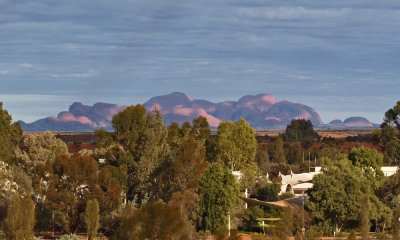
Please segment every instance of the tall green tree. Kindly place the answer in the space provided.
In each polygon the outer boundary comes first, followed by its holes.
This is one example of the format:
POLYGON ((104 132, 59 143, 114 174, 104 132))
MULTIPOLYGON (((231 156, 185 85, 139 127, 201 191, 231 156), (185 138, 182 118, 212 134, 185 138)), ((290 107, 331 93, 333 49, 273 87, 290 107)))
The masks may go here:
POLYGON ((89 200, 86 202, 86 206, 84 215, 86 226, 88 238, 90 240, 96 239, 98 230, 100 226, 99 219, 99 205, 96 199, 92 199, 94 200, 89 200))
POLYGON ((0 161, 5 161, 3 162, 10 163, 15 162, 15 151, 22 137, 22 129, 18 123, 12 123, 12 119, 10 114, 4 109, 2 104, 0 101, 0 161))
POLYGON ((123 148, 123 152, 121 153, 119 158, 128 164, 127 199, 133 201, 139 205, 153 197, 150 195, 152 185, 156 183, 152 182, 154 171, 169 154, 169 150, 167 142, 168 132, 162 121, 161 114, 158 112, 147 113, 145 108, 140 104, 135 106, 131 106, 114 116, 113 121, 113 126, 116 131, 116 138, 123 148))
POLYGON ((255 132, 244 119, 241 119, 237 122, 223 122, 219 125, 217 135, 217 144, 216 144, 218 153, 217 158, 221 160, 233 171, 241 170, 243 166, 247 164, 254 163, 257 147, 257 142, 255 136, 255 132))
POLYGON ((383 184, 384 180, 384 175, 380 167, 383 165, 383 155, 375 149, 365 147, 361 146, 363 147, 353 148, 348 155, 349 160, 353 163, 353 165, 361 169, 364 175, 368 180, 368 182, 372 190, 374 191, 379 188, 383 184))
POLYGON ((133 154, 139 150, 139 143, 140 137, 146 129, 147 115, 146 109, 141 105, 137 105, 135 106, 130 106, 113 117, 112 122, 113 127, 115 130, 116 138, 119 142, 125 149, 133 154))
POLYGON ((310 120, 300 119, 293 119, 287 127, 284 133, 284 137, 287 141, 291 141, 302 142, 312 143, 319 140, 321 138, 320 137, 317 132, 314 131, 313 126, 310 120))
POLYGON ((259 168, 262 174, 266 174, 268 172, 270 163, 268 151, 268 145, 265 143, 259 143, 257 147, 256 157, 256 161, 259 168))
POLYGON ((9 203, 7 210, 7 216, 4 222, 4 231, 7 239, 12 240, 22 240, 20 239, 33 240, 34 238, 35 214, 35 206, 32 200, 29 196, 22 197, 17 195, 14 195, 9 203))
POLYGON ((309 191, 310 198, 306 205, 314 216, 316 221, 319 226, 323 227, 326 233, 351 227, 359 221, 359 209, 361 209, 361 201, 365 192, 369 192, 368 196, 370 204, 369 213, 369 219, 373 220, 377 222, 387 221, 389 209, 376 196, 373 191, 365 191, 372 188, 369 185, 369 179, 365 177, 361 168, 353 166, 350 161, 346 159, 332 162, 326 161, 321 174, 314 177, 313 181, 314 187, 309 191))
POLYGON ((392 223, 392 230, 393 240, 400 240, 400 203, 395 209, 393 214, 392 223))
POLYGON ((384 121, 382 125, 384 126, 386 125, 390 125, 394 127, 399 131, 400 131, 400 101, 398 101, 394 107, 389 109, 385 112, 384 121))
POLYGON ((369 207, 370 203, 369 200, 369 196, 367 192, 364 196, 363 195, 361 200, 360 217, 360 229, 361 235, 364 240, 368 239, 369 232, 370 228, 369 207))
POLYGON ((283 137, 280 135, 276 137, 276 138, 273 142, 270 155, 271 162, 276 163, 286 163, 286 160, 284 148, 284 144, 283 137))
POLYGON ((380 145, 385 151, 385 163, 388 164, 396 164, 396 165, 400 164, 400 101, 398 101, 394 107, 387 110, 384 116, 384 120, 381 125, 380 138, 380 145))
POLYGON ((238 200, 239 193, 239 189, 235 178, 227 167, 222 162, 214 162, 209 168, 201 179, 199 191, 200 193, 200 206, 198 222, 197 226, 199 230, 208 231, 215 233, 221 233, 227 231, 228 215, 233 209, 238 200))
POLYGON ((192 132, 196 139, 200 139, 201 140, 205 143, 211 136, 211 130, 208 122, 206 118, 202 116, 200 116, 192 120, 192 132))

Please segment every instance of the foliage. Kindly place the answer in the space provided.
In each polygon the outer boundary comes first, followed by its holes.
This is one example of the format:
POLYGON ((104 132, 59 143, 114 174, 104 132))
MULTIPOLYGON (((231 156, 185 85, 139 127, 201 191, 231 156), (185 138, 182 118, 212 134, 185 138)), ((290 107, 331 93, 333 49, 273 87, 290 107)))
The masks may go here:
POLYGON ((205 172, 208 164, 206 160, 205 148, 203 143, 199 140, 196 140, 193 134, 187 134, 177 148, 170 161, 165 163, 156 170, 156 174, 159 173, 156 179, 157 182, 154 195, 160 195, 165 201, 169 201, 173 193, 191 189, 197 191, 199 184, 201 178, 205 172))
POLYGON ((22 161, 22 164, 27 171, 28 172, 32 172, 36 169, 33 168, 38 164, 52 163, 56 156, 63 155, 68 155, 68 150, 67 146, 63 141, 59 139, 53 134, 49 132, 38 134, 32 134, 25 136, 23 140, 24 146, 23 150, 20 156, 20 161, 22 161))
POLYGON ((24 196, 31 196, 33 192, 31 180, 27 174, 18 167, 13 165, 9 165, 4 162, 0 161, 0 180, 1 178, 0 185, 0 222, 5 218, 7 209, 7 204, 12 201, 11 197, 15 195, 24 196))
POLYGON ((256 158, 256 162, 262 174, 266 174, 268 172, 270 163, 268 151, 268 145, 265 143, 260 143, 257 145, 256 158))
POLYGON ((58 240, 80 240, 80 239, 77 235, 73 234, 68 234, 64 235, 57 239, 58 240))
POLYGON ((396 129, 400 131, 400 101, 398 101, 394 107, 387 110, 385 113, 384 119, 383 126, 388 125, 395 127, 396 129))
POLYGON ((300 143, 295 142, 293 143, 288 143, 284 144, 285 156, 286 160, 287 158, 287 163, 290 164, 294 165, 294 164, 298 165, 302 164, 303 160, 304 149, 302 148, 300 143))
MULTIPOLYGON (((365 193, 369 188, 369 179, 365 177, 361 169, 352 165, 350 161, 346 159, 339 160, 341 161, 329 162, 327 161, 323 167, 323 173, 315 176, 313 180, 314 186, 309 192, 310 198, 306 205, 315 218, 316 223, 324 230, 326 234, 333 231, 337 227, 339 230, 353 225, 358 221, 359 211, 361 207, 360 202, 365 193)), ((370 191, 368 196, 370 201, 369 218, 379 222, 388 220, 388 208, 378 199, 374 193, 370 191)))
POLYGON ((290 123, 286 128, 284 135, 285 140, 290 141, 301 142, 309 144, 319 140, 321 138, 320 137, 317 132, 314 131, 313 126, 310 120, 300 119, 293 119, 290 123))
POLYGON ((199 212, 199 195, 193 189, 191 190, 185 190, 178 192, 173 193, 172 197, 168 203, 169 205, 174 206, 180 209, 181 213, 186 215, 186 217, 191 223, 194 226, 196 223, 199 212))
POLYGON ((139 148, 138 143, 140 136, 146 128, 146 120, 147 122, 146 109, 141 105, 134 106, 128 106, 125 110, 120 112, 113 117, 112 121, 113 127, 115 130, 116 138, 124 147, 126 151, 135 152, 139 148))
POLYGON ((259 207, 251 207, 247 209, 245 209, 245 216, 243 220, 242 226, 245 231, 250 231, 254 232, 262 230, 258 224, 257 218, 261 218, 265 217, 263 209, 259 207))
POLYGON ((369 197, 367 193, 363 195, 361 200, 360 215, 360 229, 361 235, 363 239, 368 239, 368 236, 370 228, 369 209, 369 205, 370 205, 369 201, 369 197))
POLYGON ((129 205, 124 208, 121 219, 121 222, 116 239, 122 240, 139 239, 162 239, 169 240, 190 239, 191 235, 190 229, 187 222, 177 207, 167 205, 161 202, 151 202, 151 201, 142 205, 141 209, 136 209, 129 205))
POLYGON ((244 119, 241 119, 237 122, 231 122, 229 121, 223 122, 219 125, 217 135, 217 142, 216 144, 218 153, 217 158, 221 160, 233 171, 241 170, 245 164, 253 163, 256 155, 257 143, 254 131, 244 119))
POLYGON ((34 235, 33 231, 35 222, 35 208, 34 204, 32 200, 29 196, 21 197, 17 195, 13 195, 13 196, 8 204, 7 211, 7 216, 4 222, 4 231, 7 239, 12 240, 29 239, 33 239, 34 235))
POLYGON ((89 240, 96 239, 97 235, 97 232, 100 226, 99 221, 99 205, 96 199, 92 199, 94 200, 88 200, 86 203, 86 207, 84 215, 86 226, 88 238, 89 240))
POLYGON ((152 184, 156 184, 151 180, 154 172, 168 155, 169 151, 167 141, 168 130, 163 124, 160 112, 151 112, 148 115, 143 105, 128 106, 125 110, 117 114, 113 118, 113 126, 116 131, 116 138, 123 148, 122 159, 126 160, 128 168, 127 196, 128 200, 132 200, 139 205, 152 198, 151 193, 152 184))
POLYGON ((263 183, 259 185, 256 185, 256 188, 255 188, 251 197, 263 201, 276 201, 279 199, 278 194, 280 191, 280 187, 278 184, 274 183, 266 182, 268 183, 263 183))
POLYGON ((380 139, 380 143, 381 147, 385 150, 385 162, 389 164, 400 164, 400 101, 398 101, 394 107, 389 109, 386 111, 383 123, 381 124, 380 139))
POLYGON ((284 148, 284 144, 283 137, 280 135, 273 141, 270 155, 271 161, 271 162, 276 163, 286 163, 286 160, 284 148))
POLYGON ((287 207, 282 210, 281 220, 274 226, 276 227, 272 229, 273 233, 273 239, 284 240, 286 240, 288 236, 292 236, 293 226, 293 209, 291 207, 287 207))
POLYGON ((198 221, 197 225, 199 230, 210 231, 214 233, 223 232, 227 229, 228 215, 238 201, 239 191, 236 180, 227 167, 220 162, 214 162, 208 169, 200 181, 199 193, 200 191, 200 208, 198 221))
POLYGON ((95 130, 94 134, 96 138, 96 147, 99 148, 106 148, 112 145, 113 143, 113 139, 112 134, 107 131, 108 130, 102 129, 98 129, 100 130, 95 130))
POLYGON ((371 148, 360 147, 358 148, 353 148, 349 154, 348 159, 352 161, 353 165, 361 169, 365 177, 369 180, 368 182, 373 190, 375 190, 383 184, 384 179, 384 175, 380 167, 383 165, 383 155, 376 150, 371 148))
POLYGON ((393 240, 399 240, 400 238, 400 203, 395 209, 393 214, 392 223, 392 232, 393 240))
POLYGON ((7 110, 3 109, 2 103, 0 101, 0 161, 3 161, 7 163, 11 163, 15 161, 15 149, 17 148, 21 138, 22 138, 22 130, 18 123, 12 123, 12 117, 8 114, 7 110))

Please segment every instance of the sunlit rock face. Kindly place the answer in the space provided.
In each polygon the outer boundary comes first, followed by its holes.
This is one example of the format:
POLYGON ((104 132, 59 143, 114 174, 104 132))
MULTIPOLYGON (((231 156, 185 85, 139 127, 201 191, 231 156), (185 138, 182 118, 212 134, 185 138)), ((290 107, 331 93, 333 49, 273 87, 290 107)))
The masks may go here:
MULTIPOLYGON (((259 129, 274 128, 284 128, 293 119, 310 119, 315 126, 322 124, 321 118, 315 110, 308 106, 302 104, 285 101, 277 101, 273 95, 267 93, 255 95, 248 95, 244 96, 237 101, 227 101, 216 103, 200 99, 194 99, 180 92, 175 92, 170 94, 153 97, 143 104, 149 112, 156 110, 162 113, 164 122, 168 125, 173 122, 177 122, 181 124, 186 121, 191 121, 199 116, 205 117, 208 121, 211 127, 218 127, 221 121, 225 121, 229 120, 234 121, 243 118, 249 122, 251 126, 259 129)), ((97 103, 92 106, 85 105, 76 101, 70 106, 68 111, 61 112, 55 117, 49 117, 30 123, 20 122, 25 131, 42 131, 46 130, 59 131, 92 131, 93 129, 104 128, 108 130, 112 130, 112 117, 119 112, 125 109, 126 105, 121 105, 105 103, 97 103)))

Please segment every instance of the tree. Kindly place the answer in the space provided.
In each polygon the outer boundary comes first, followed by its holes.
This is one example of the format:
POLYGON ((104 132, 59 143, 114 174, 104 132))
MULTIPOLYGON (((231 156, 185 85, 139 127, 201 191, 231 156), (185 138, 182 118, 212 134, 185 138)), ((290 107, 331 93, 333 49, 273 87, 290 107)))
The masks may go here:
POLYGON ((30 240, 34 238, 34 231, 33 231, 35 223, 35 208, 34 204, 32 200, 29 196, 22 197, 17 195, 14 195, 9 203, 7 210, 7 216, 4 222, 4 231, 7 239, 12 240, 16 240, 25 239, 30 240))
POLYGON ((254 163, 257 147, 257 142, 255 136, 255 132, 244 119, 241 119, 237 122, 223 122, 219 125, 217 135, 217 144, 216 144, 218 153, 217 158, 221 160, 233 171, 241 170, 245 164, 254 163))
POLYGON ((262 174, 266 174, 268 172, 269 168, 270 160, 269 161, 268 147, 266 143, 259 143, 257 148, 256 157, 256 161, 259 168, 262 174))
POLYGON ((194 134, 187 134, 178 148, 176 152, 172 155, 172 159, 168 163, 164 162, 169 165, 156 170, 161 174, 156 179, 157 183, 155 185, 157 186, 155 195, 159 194, 164 195, 162 197, 165 201, 169 201, 173 193, 188 190, 197 191, 201 177, 203 176, 207 168, 208 164, 205 153, 204 143, 200 140, 196 140, 194 134))
POLYGON ((139 146, 138 142, 141 134, 143 133, 146 127, 147 117, 146 109, 141 105, 134 106, 128 106, 125 110, 120 112, 114 116, 112 120, 112 124, 116 134, 116 139, 124 146, 125 150, 129 151, 133 154, 138 150, 139 146))
POLYGON ((167 130, 162 121, 161 116, 158 112, 155 113, 149 114, 147 118, 145 131, 140 136, 139 144, 140 148, 134 156, 135 160, 129 182, 130 186, 128 194, 128 197, 139 205, 148 200, 154 198, 151 195, 151 190, 152 184, 157 184, 152 181, 156 168, 165 160, 169 153, 169 150, 167 142, 167 130))
POLYGON ((383 126, 388 125, 395 127, 399 132, 400 130, 400 101, 398 101, 394 107, 390 109, 388 109, 385 113, 384 119, 383 126))
POLYGON ((281 214, 281 220, 278 222, 273 230, 273 239, 281 240, 285 240, 290 236, 292 235, 293 227, 294 223, 293 222, 293 208, 289 206, 289 207, 284 208, 281 214))
POLYGON ((112 134, 107 131, 108 130, 102 129, 98 129, 100 130, 95 130, 94 134, 96 138, 96 147, 99 148, 106 148, 112 145, 113 141, 113 139, 112 134))
POLYGON ((159 165, 168 156, 169 152, 167 141, 168 132, 167 128, 163 125, 161 115, 158 111, 147 114, 146 109, 141 105, 136 105, 127 108, 113 117, 113 126, 116 131, 116 138, 123 148, 122 152, 119 156, 119 161, 123 161, 127 163, 128 168, 127 195, 127 200, 133 201, 139 205, 152 198, 151 194, 152 180, 152 176, 159 165))
POLYGON ((286 163, 286 159, 284 149, 283 138, 280 134, 273 142, 270 156, 271 160, 271 162, 276 163, 286 163))
POLYGON ((13 201, 12 197, 15 195, 22 196, 30 196, 33 194, 32 183, 30 177, 21 169, 14 165, 8 165, 7 163, 0 161, 0 219, 0 223, 6 217, 7 207, 8 204, 13 201))
POLYGON ((69 156, 58 156, 55 160, 52 166, 52 175, 46 195, 46 200, 45 205, 51 212, 53 216, 60 215, 60 222, 54 220, 58 219, 52 216, 52 225, 61 230, 75 232, 80 225, 84 223, 82 218, 85 208, 86 200, 91 199, 95 196, 99 196, 105 194, 99 187, 98 182, 98 171, 99 167, 97 162, 90 156, 84 155, 75 155, 69 156))
POLYGON ((167 205, 161 202, 154 202, 150 201, 144 204, 140 207, 142 208, 136 209, 129 205, 124 208, 121 219, 121 224, 118 231, 117 238, 121 240, 140 239, 147 239, 152 240, 163 239, 168 240, 191 239, 191 233, 188 229, 188 224, 184 217, 180 213, 179 209, 173 206, 167 205))
POLYGON ((99 219, 99 205, 96 199, 92 199, 94 200, 88 200, 86 203, 85 216, 85 220, 88 238, 90 240, 96 239, 97 235, 97 232, 100 226, 99 219))
POLYGON ((18 123, 12 123, 12 117, 8 114, 7 110, 3 109, 2 103, 0 101, 0 161, 3 161, 7 163, 11 163, 15 161, 15 149, 17 148, 23 133, 21 128, 18 123))
POLYGON ((199 190, 200 194, 200 205, 199 216, 197 225, 199 230, 210 231, 214 233, 222 233, 227 230, 228 216, 229 212, 232 211, 235 205, 238 201, 239 191, 235 177, 232 174, 227 167, 220 162, 214 162, 209 168, 201 179, 199 190))
POLYGON ((395 209, 393 214, 392 223, 392 229, 393 240, 399 240, 400 238, 400 203, 395 209))
POLYGON ((387 110, 385 114, 383 123, 381 124, 380 139, 380 145, 385 151, 385 162, 389 164, 400 164, 400 101, 398 101, 394 107, 387 110))
POLYGON ((361 200, 360 217, 360 229, 361 235, 364 240, 368 239, 368 236, 370 228, 369 208, 370 203, 369 202, 369 197, 367 192, 362 198, 361 200))
POLYGON ((48 132, 38 134, 32 134, 28 135, 23 139, 24 147, 22 151, 17 151, 17 156, 21 165, 25 171, 34 177, 38 174, 38 167, 42 167, 46 164, 52 164, 57 156, 62 155, 67 155, 69 154, 67 145, 60 139, 56 138, 53 133, 48 132))
POLYGON ((202 116, 200 116, 192 121, 192 132, 197 140, 201 140, 204 144, 206 151, 206 159, 211 162, 215 160, 216 150, 215 142, 215 138, 212 135, 212 133, 208 122, 206 118, 202 116))
POLYGON ((381 186, 382 186, 384 179, 384 175, 380 167, 383 165, 383 155, 376 150, 371 148, 363 147, 353 148, 350 152, 348 156, 349 160, 353 163, 353 165, 361 169, 365 177, 367 177, 370 186, 372 190, 375 190, 381 186))
POLYGON ((379 222, 386 221, 387 217, 388 207, 383 204, 376 196, 373 191, 369 191, 370 187, 368 178, 364 176, 361 168, 353 166, 350 161, 346 159, 333 162, 326 161, 323 166, 322 173, 314 177, 313 182, 314 186, 309 192, 310 198, 306 205, 310 212, 313 214, 318 225, 323 228, 327 234, 335 230, 340 230, 344 228, 349 228, 358 222, 359 210, 361 207, 360 201, 367 191, 370 204, 369 211, 369 219, 379 222))
POLYGON ((209 124, 206 118, 202 116, 199 116, 192 121, 192 131, 196 139, 199 139, 203 141, 204 143, 205 144, 207 140, 211 137, 211 130, 209 126, 209 124))
POLYGON ((319 140, 321 138, 320 137, 317 132, 314 131, 313 126, 310 120, 300 119, 293 119, 287 127, 285 131, 284 136, 285 140, 290 141, 302 142, 307 143, 312 143, 319 140))

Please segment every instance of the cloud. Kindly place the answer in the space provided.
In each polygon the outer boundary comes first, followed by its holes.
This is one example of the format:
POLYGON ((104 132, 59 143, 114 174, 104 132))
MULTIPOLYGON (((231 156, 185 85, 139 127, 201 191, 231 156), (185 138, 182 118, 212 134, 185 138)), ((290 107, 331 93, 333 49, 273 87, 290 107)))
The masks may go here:
MULTIPOLYGON (((5 14, 0 15, 0 50, 3 62, 0 66, 1 94, 59 94, 71 100, 78 98, 94 102, 104 100, 111 102, 128 104, 142 102, 152 96, 175 91, 182 91, 197 98, 207 98, 214 101, 236 98, 243 95, 269 92, 287 99, 300 95, 312 100, 309 105, 318 104, 315 99, 322 96, 333 96, 323 105, 325 112, 335 108, 334 98, 348 98, 355 95, 361 99, 383 95, 385 102, 391 102, 398 94, 396 90, 400 74, 398 52, 400 36, 400 4, 397 0, 367 1, 321 1, 301 0, 273 1, 257 0, 201 1, 189 0, 184 2, 175 0, 163 1, 120 0, 116 2, 103 0, 37 1, 0 1, 0 7, 5 14)), ((343 112, 351 108, 342 103, 343 112)), ((52 102, 59 105, 59 109, 66 109, 58 102, 52 102)), ((361 109, 361 101, 354 104, 361 109)))

